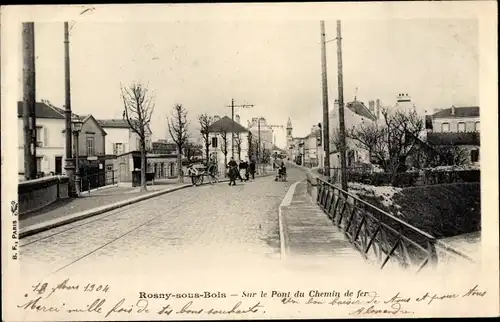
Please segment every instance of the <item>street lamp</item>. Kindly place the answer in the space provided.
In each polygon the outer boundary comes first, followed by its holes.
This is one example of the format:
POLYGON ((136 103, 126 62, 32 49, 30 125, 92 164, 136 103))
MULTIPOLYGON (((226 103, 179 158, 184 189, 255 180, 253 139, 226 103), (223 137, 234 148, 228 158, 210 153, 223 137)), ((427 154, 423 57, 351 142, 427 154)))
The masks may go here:
POLYGON ((83 123, 80 119, 76 118, 74 118, 71 123, 73 135, 75 136, 75 185, 76 195, 78 198, 81 188, 80 183, 79 162, 79 134, 82 129, 83 123))

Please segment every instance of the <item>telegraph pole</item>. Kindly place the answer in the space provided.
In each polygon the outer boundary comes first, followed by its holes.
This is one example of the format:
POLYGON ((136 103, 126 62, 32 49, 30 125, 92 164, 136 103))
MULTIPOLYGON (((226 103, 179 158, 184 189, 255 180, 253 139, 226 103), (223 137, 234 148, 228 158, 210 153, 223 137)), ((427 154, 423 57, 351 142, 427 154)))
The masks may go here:
POLYGON ((261 155, 261 139, 260 122, 261 117, 258 117, 258 148, 257 152, 258 156, 257 159, 258 165, 257 163, 257 167, 258 169, 261 163, 260 161, 261 155))
POLYGON ((22 33, 23 49, 23 120, 24 142, 24 171, 25 179, 28 180, 35 179, 37 174, 36 155, 36 117, 35 113, 36 95, 35 61, 34 26, 34 22, 22 23, 23 29, 22 33))
POLYGON ((65 166, 66 174, 69 178, 69 191, 71 196, 75 196, 75 166, 73 162, 72 153, 72 132, 71 119, 72 115, 71 104, 70 77, 70 67, 69 44, 69 29, 68 22, 64 22, 64 44, 65 54, 64 58, 65 66, 65 123, 66 147, 65 166))
POLYGON ((322 72, 322 83, 323 105, 323 148, 325 154, 324 163, 324 175, 329 178, 330 176, 330 160, 329 127, 328 95, 327 74, 326 51, 325 29, 325 25, 324 21, 320 21, 321 33, 321 50, 322 72))
POLYGON ((341 185, 343 190, 346 191, 348 190, 347 182, 346 163, 346 136, 345 132, 344 111, 343 85, 342 62, 341 21, 337 19, 337 44, 338 72, 338 87, 339 109, 340 145, 341 167, 341 185))
POLYGON ((234 140, 235 142, 234 123, 234 111, 235 107, 248 108, 255 106, 251 104, 235 105, 234 104, 234 97, 231 101, 231 106, 227 106, 227 107, 231 107, 231 111, 232 129, 232 138, 231 142, 232 154, 233 159, 235 157, 234 140))

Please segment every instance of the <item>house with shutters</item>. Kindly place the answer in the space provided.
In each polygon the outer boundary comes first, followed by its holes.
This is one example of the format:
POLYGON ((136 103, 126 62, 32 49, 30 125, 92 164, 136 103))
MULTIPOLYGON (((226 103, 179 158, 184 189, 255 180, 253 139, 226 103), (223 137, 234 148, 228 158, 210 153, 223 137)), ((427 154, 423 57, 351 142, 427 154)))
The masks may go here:
POLYGON ((209 129, 210 151, 210 157, 215 157, 218 164, 219 170, 225 169, 225 161, 229 162, 230 158, 234 155, 235 160, 245 160, 248 155, 249 145, 248 138, 250 131, 240 124, 231 120, 228 116, 219 119, 210 125, 209 129), (233 155, 232 138, 232 132, 235 136, 234 154, 233 155))
MULTIPOLYGON (((49 101, 45 101, 35 103, 36 129, 37 145, 36 149, 37 169, 39 176, 56 175, 61 175, 65 173, 64 166, 66 153, 65 110, 54 106, 49 101)), ((106 133, 92 115, 81 116, 72 112, 72 118, 82 120, 82 128, 78 136, 72 136, 72 155, 74 159, 78 154, 80 174, 83 176, 87 173, 88 166, 93 166, 97 169, 103 170, 106 158, 105 143, 106 133)), ((19 172, 19 177, 24 176, 24 144, 23 121, 23 102, 18 102, 18 108, 19 172)))
MULTIPOLYGON (((107 134, 105 142, 105 149, 109 154, 116 155, 121 155, 133 151, 140 151, 140 139, 138 134, 134 132, 126 120, 122 119, 105 119, 97 121, 107 134)), ((152 132, 148 125, 146 132, 146 150, 152 150, 152 142, 151 140, 152 132)))
MULTIPOLYGON (((140 169, 141 165, 140 146, 140 138, 138 134, 134 132, 126 120, 122 119, 102 119, 97 121, 99 124, 107 134, 105 138, 105 149, 107 153, 114 156, 112 163, 108 162, 106 165, 106 170, 110 171, 114 171, 117 181, 124 182, 132 182, 132 170, 140 169)), ((149 126, 146 129, 146 151, 148 152, 152 150, 152 132, 149 126)))
MULTIPOLYGON (((37 145, 36 149, 37 171, 41 176, 52 174, 60 175, 65 173, 64 167, 65 155, 65 111, 52 105, 49 101, 35 102, 36 128, 37 145)), ((20 181, 24 179, 24 154, 23 109, 23 102, 19 101, 17 104, 18 118, 18 173, 20 181)))

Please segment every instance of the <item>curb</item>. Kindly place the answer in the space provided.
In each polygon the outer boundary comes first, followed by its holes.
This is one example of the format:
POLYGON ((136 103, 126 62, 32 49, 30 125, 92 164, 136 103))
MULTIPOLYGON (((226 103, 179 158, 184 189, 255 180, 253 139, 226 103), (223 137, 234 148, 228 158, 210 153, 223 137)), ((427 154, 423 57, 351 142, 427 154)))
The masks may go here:
MULTIPOLYGON (((115 203, 84 211, 64 217, 33 225, 24 230, 19 232, 19 239, 27 237, 52 229, 95 216, 127 206, 139 202, 153 198, 165 194, 192 187, 192 184, 185 184, 178 187, 152 192, 151 193, 115 203)), ((229 179, 224 179, 217 182, 220 183, 229 182, 229 179)), ((254 178, 256 179, 268 176, 268 174, 254 178)), ((211 184, 207 182, 202 184, 203 185, 211 184)))
POLYGON ((115 187, 118 187, 118 183, 115 184, 109 185, 108 185, 101 187, 85 191, 82 192, 82 191, 79 192, 79 196, 81 196, 87 194, 87 195, 92 193, 93 192, 100 191, 115 187))
POLYGON ((282 212, 283 212, 283 207, 287 207, 291 204, 295 190, 297 185, 301 183, 304 179, 296 182, 291 185, 285 196, 280 204, 278 208, 278 218, 280 238, 280 254, 281 260, 285 260, 287 253, 286 240, 289 238, 284 228, 285 224, 284 225, 284 220, 282 212))
POLYGON ((62 226, 94 216, 130 205, 142 201, 149 199, 168 193, 191 187, 187 184, 182 186, 150 193, 146 195, 133 198, 128 200, 122 201, 92 209, 84 211, 58 219, 55 219, 51 221, 33 225, 32 227, 20 232, 18 237, 21 239, 30 236, 55 228, 62 226))

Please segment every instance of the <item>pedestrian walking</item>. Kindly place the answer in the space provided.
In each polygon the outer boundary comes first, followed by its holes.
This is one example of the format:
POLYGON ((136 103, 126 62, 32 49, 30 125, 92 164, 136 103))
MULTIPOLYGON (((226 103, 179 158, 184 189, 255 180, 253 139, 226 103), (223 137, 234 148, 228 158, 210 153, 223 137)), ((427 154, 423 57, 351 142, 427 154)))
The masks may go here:
POLYGON ((228 166, 229 172, 228 170, 228 175, 230 180, 229 185, 236 185, 236 183, 235 181, 239 174, 238 167, 238 166, 236 162, 232 156, 230 160, 230 161, 227 166, 228 166))
POLYGON ((241 180, 244 181, 248 181, 249 177, 248 172, 248 164, 246 160, 245 161, 241 161, 239 165, 239 170, 240 168, 239 174, 240 172, 240 178, 244 178, 243 177, 245 178, 241 180))
POLYGON ((250 167, 250 174, 252 177, 252 179, 255 179, 255 167, 256 169, 255 161, 252 159, 250 162, 249 169, 250 167))

